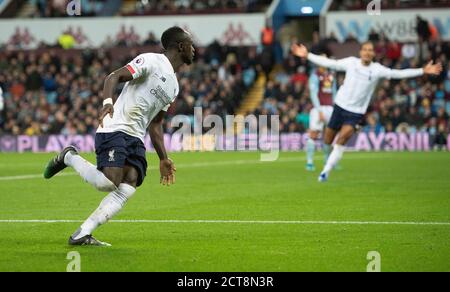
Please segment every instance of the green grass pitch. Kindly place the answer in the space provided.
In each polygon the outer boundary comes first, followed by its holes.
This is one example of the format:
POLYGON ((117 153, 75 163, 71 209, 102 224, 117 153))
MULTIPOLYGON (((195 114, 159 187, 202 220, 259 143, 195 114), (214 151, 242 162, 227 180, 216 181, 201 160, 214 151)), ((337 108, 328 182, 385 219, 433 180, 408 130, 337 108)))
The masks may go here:
MULTIPOLYGON (((68 251, 77 251, 81 254, 81 271, 366 271, 368 251, 377 251, 381 256, 381 271, 450 271, 450 153, 346 153, 342 162, 342 169, 332 173, 329 182, 320 185, 317 181, 318 171, 311 173, 304 171, 305 153, 281 153, 278 162, 259 162, 259 154, 250 152, 215 153, 175 153, 171 155, 178 168, 176 185, 167 188, 159 185, 158 161, 155 154, 148 154, 149 171, 145 182, 125 208, 114 220, 156 220, 148 222, 110 222, 93 233, 97 238, 111 243, 113 247, 68 247, 67 238, 80 224, 76 222, 9 222, 5 220, 83 220, 97 207, 103 195, 84 182, 70 170, 65 170, 66 175, 47 180, 39 177, 51 154, 0 154, 0 271, 66 271, 68 251), (416 224, 421 222, 435 222, 443 224, 416 224), (212 220, 207 222, 196 222, 192 220, 212 220), (395 222, 409 222, 412 224, 395 224, 395 222), (167 220, 187 220, 171 222, 167 220)), ((93 163, 96 158, 91 154, 84 154, 93 163)), ((317 166, 321 166, 321 156, 318 152, 317 166)))

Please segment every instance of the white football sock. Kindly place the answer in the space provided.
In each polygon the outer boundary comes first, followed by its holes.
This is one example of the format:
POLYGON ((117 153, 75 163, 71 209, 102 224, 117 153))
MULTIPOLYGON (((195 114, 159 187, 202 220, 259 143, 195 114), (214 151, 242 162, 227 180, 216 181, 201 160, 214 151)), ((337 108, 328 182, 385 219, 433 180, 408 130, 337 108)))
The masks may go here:
POLYGON ((336 144, 333 148, 333 150, 330 155, 329 157, 322 173, 324 173, 328 176, 331 171, 338 163, 342 158, 345 150, 345 146, 336 144))
POLYGON ((80 176, 87 182, 93 186, 98 190, 104 192, 110 192, 115 191, 116 187, 113 182, 110 181, 102 172, 97 169, 95 165, 92 164, 88 161, 83 158, 79 155, 68 152, 64 158, 64 163, 69 166, 73 167, 80 176))
POLYGON ((136 190, 135 188, 127 184, 123 183, 119 185, 118 189, 108 194, 102 201, 99 206, 81 226, 72 236, 75 240, 83 237, 84 236, 92 234, 93 231, 101 225, 104 224, 120 211, 126 203, 132 196, 136 190))
POLYGON ((307 160, 307 164, 313 164, 314 162, 315 143, 315 142, 313 139, 309 138, 308 139, 306 144, 307 160))

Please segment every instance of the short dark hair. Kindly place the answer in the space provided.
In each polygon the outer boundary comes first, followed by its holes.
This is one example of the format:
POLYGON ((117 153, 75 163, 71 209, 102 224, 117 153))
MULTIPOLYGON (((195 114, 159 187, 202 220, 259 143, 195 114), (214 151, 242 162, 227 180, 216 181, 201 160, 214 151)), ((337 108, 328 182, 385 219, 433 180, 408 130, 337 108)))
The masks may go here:
POLYGON ((179 43, 183 42, 186 38, 187 34, 185 30, 177 26, 174 26, 164 31, 161 37, 161 41, 163 48, 167 50, 171 48, 177 47, 179 43))
POLYGON ((375 48, 375 46, 373 42, 369 40, 370 41, 366 41, 364 42, 360 45, 360 49, 361 49, 366 45, 370 45, 368 44, 372 45, 373 48, 375 48))

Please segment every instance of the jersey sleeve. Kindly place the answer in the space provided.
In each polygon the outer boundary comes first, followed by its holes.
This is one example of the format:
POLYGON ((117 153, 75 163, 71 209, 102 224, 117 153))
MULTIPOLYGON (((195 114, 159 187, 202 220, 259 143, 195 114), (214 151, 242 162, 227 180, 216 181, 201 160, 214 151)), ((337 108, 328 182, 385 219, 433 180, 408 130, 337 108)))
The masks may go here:
POLYGON ((380 65, 379 73, 381 78, 392 79, 402 79, 418 77, 423 75, 424 73, 422 68, 416 69, 409 69, 399 70, 391 69, 387 67, 380 65))
POLYGON ((347 58, 342 59, 335 61, 337 62, 336 69, 334 70, 339 71, 347 71, 354 63, 356 59, 355 57, 349 57, 347 58))
POLYGON ((354 59, 354 57, 350 57, 338 60, 335 60, 331 59, 321 56, 310 53, 309 53, 307 59, 311 62, 319 66, 329 68, 338 71, 346 71, 351 64, 354 59))
POLYGON ((155 62, 154 62, 152 54, 142 54, 140 55, 139 55, 126 65, 126 67, 132 75, 134 79, 138 78, 142 76, 152 74, 154 71, 155 62))

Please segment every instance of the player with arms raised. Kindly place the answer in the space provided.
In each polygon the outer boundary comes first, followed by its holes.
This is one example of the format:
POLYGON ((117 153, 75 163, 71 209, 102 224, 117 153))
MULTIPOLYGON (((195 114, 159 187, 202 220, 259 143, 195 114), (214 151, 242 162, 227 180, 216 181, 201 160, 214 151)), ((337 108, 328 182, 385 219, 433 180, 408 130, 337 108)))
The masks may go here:
POLYGON ((97 167, 80 156, 76 148, 72 146, 65 148, 62 152, 49 162, 44 174, 44 178, 50 178, 68 166, 73 167, 83 179, 100 191, 109 193, 102 201, 99 206, 81 226, 69 239, 69 245, 98 245, 109 246, 109 244, 96 240, 91 233, 98 227, 105 223, 120 211, 142 183, 146 174, 147 164, 145 153, 144 138, 148 127, 152 142, 160 160, 161 183, 168 186, 175 183, 175 173, 176 169, 172 160, 168 158, 164 145, 162 124, 165 113, 178 94, 179 88, 176 73, 184 64, 192 64, 194 55, 193 41, 189 33, 178 27, 168 28, 162 35, 161 42, 165 50, 164 54, 145 53, 138 56, 125 66, 111 73, 105 80, 103 108, 99 117, 100 124, 95 139, 97 167), (126 82, 122 91, 116 100, 114 93, 119 82, 126 82))
POLYGON ((440 74, 443 66, 439 63, 434 65, 431 60, 425 67, 418 69, 394 70, 373 62, 375 56, 374 45, 370 42, 366 42, 362 44, 360 51, 360 58, 350 57, 339 60, 334 60, 309 53, 307 48, 303 45, 293 44, 291 49, 293 54, 302 58, 306 58, 311 62, 317 65, 346 73, 344 83, 339 89, 336 96, 333 113, 324 135, 324 143, 330 147, 336 136, 338 136, 335 146, 327 161, 325 166, 318 179, 321 182, 327 181, 329 174, 341 159, 345 149, 345 145, 355 132, 355 127, 363 117, 366 112, 375 89, 380 79, 384 78, 391 79, 400 79, 417 77, 425 74, 436 75, 440 74))

